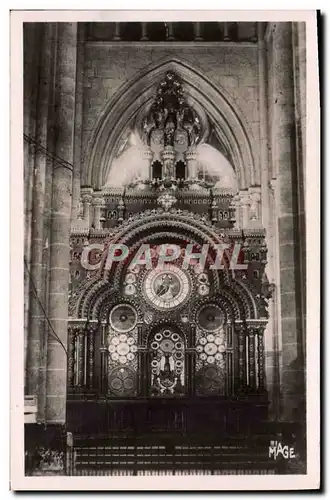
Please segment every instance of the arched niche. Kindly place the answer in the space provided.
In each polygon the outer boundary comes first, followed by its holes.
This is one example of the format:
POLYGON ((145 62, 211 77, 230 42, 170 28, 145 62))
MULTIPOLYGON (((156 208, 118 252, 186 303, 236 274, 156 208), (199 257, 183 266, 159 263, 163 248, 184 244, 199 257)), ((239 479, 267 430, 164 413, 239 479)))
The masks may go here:
POLYGON ((148 340, 148 389, 149 397, 182 397, 186 392, 185 348, 186 343, 183 333, 175 327, 170 324, 168 325, 157 325, 150 334, 148 340))
POLYGON ((104 184, 108 175, 112 159, 113 152, 117 150, 119 142, 129 123, 133 120, 140 111, 151 103, 158 83, 166 71, 172 71, 178 74, 186 90, 187 102, 204 111, 212 122, 219 140, 230 156, 238 179, 239 189, 245 189, 259 182, 259 175, 257 171, 252 147, 249 139, 248 126, 245 122, 242 113, 224 89, 214 85, 200 71, 184 62, 172 58, 151 66, 137 74, 132 80, 123 85, 120 89, 106 105, 97 122, 88 141, 84 156, 85 160, 82 171, 82 185, 91 186, 95 189, 100 189, 104 184))

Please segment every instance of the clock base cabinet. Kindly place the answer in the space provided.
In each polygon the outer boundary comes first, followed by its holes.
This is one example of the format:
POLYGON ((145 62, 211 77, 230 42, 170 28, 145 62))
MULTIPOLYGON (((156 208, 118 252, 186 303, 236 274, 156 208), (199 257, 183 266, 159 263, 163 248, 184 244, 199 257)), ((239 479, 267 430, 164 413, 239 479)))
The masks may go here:
POLYGON ((102 439, 106 436, 111 437, 123 437, 139 439, 147 437, 164 440, 180 440, 184 436, 188 437, 199 436, 204 439, 213 438, 222 442, 226 437, 267 433, 267 417, 268 403, 264 397, 251 396, 240 400, 226 400, 198 398, 177 400, 169 399, 155 400, 149 399, 130 401, 67 401, 67 429, 75 435, 102 439))

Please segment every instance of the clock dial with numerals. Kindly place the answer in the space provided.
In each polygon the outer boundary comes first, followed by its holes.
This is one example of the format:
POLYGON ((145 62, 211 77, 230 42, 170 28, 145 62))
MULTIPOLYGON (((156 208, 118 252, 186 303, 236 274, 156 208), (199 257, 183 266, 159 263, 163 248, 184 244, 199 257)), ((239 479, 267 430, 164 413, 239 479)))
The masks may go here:
POLYGON ((168 265, 161 268, 154 269, 147 273, 143 283, 143 290, 146 298, 153 307, 159 310, 170 310, 182 304, 187 298, 191 288, 190 279, 187 273, 176 266, 172 265, 168 265))

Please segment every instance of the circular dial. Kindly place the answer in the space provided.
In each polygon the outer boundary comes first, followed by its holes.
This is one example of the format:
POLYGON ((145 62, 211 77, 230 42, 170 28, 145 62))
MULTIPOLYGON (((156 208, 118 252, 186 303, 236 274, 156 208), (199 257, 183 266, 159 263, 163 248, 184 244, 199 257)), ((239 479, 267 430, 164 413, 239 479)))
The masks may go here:
POLYGON ((124 291, 125 295, 131 296, 136 294, 136 288, 133 284, 129 284, 125 286, 124 291))
POLYGON ((207 343, 204 348, 204 351, 210 356, 214 355, 218 350, 216 344, 212 343, 207 343))
POLYGON ((148 301, 158 310, 168 310, 176 307, 183 303, 189 293, 191 287, 189 277, 184 271, 173 265, 168 265, 168 266, 152 270, 147 274, 143 284, 144 293, 148 301))
POLYGON ((137 315, 135 309, 131 306, 127 304, 119 304, 113 308, 110 314, 110 322, 111 326, 115 331, 124 333, 128 332, 133 329, 136 325, 137 321, 137 315))
POLYGON ((164 352, 172 352, 172 351, 174 348, 174 344, 172 340, 168 339, 164 339, 160 344, 160 346, 164 352))
POLYGON ((222 325, 224 321, 223 314, 220 308, 214 305, 205 305, 200 311, 198 315, 198 322, 200 327, 204 330, 208 332, 213 332, 219 329, 222 325))
POLYGON ((122 367, 118 368, 115 368, 110 372, 109 377, 109 390, 113 395, 122 397, 127 396, 132 396, 134 393, 136 385, 136 377, 134 371, 129 367, 122 367))

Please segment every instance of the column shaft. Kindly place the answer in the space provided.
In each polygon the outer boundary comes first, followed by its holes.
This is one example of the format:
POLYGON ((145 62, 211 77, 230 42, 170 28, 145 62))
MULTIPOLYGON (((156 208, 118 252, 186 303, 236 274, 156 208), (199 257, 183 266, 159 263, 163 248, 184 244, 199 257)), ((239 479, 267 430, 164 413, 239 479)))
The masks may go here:
MULTIPOLYGON (((52 228, 50 250, 49 297, 49 318, 55 331, 66 349, 67 343, 68 290, 69 278, 69 244, 71 208, 72 171, 68 168, 57 162, 54 164, 53 179, 52 212, 52 228)), ((57 106, 57 132, 56 155, 72 165, 75 151, 73 149, 74 133, 76 75, 77 37, 77 23, 58 23, 57 72, 56 76, 57 84, 56 102, 57 106)), ((65 423, 66 417, 67 356, 62 345, 53 338, 49 338, 48 347, 46 419, 48 423, 65 423)))
POLYGON ((30 144, 29 139, 35 138, 36 126, 36 108, 37 93, 35 90, 38 86, 39 70, 38 72, 40 53, 39 49, 42 31, 42 26, 36 27, 34 23, 26 23, 23 31, 24 41, 23 45, 24 49, 24 133, 28 137, 24 142, 24 208, 25 216, 24 239, 24 257, 26 264, 24 267, 24 349, 25 371, 25 387, 27 379, 27 361, 29 313, 30 295, 30 277, 29 273, 31 257, 31 236, 32 214, 33 192, 33 178, 35 154, 35 146, 30 144))
POLYGON ((301 315, 298 289, 305 284, 297 282, 297 269, 299 265, 299 259, 297 227, 297 199, 296 168, 297 170, 294 100, 293 52, 292 41, 292 23, 276 23, 273 32, 273 99, 274 103, 272 124, 275 147, 273 159, 278 180, 278 203, 276 209, 278 220, 280 283, 281 321, 282 339, 282 380, 283 416, 286 421, 301 420, 300 401, 303 390, 303 371, 301 352, 301 315))
MULTIPOLYGON (((45 294, 43 264, 44 230, 45 191, 46 181, 46 155, 37 145, 33 172, 32 213, 31 242, 30 294, 27 354, 27 377, 26 390, 29 395, 38 395, 39 389, 40 352, 42 348, 42 344, 45 331, 45 319, 42 307, 45 307, 45 294)), ((41 49, 37 111, 36 142, 47 149, 48 110, 50 91, 50 76, 52 56, 52 30, 54 26, 50 23, 45 23, 41 49)))
POLYGON ((73 184, 72 199, 72 220, 77 219, 79 214, 80 193, 81 179, 82 135, 83 113, 84 81, 84 27, 83 23, 78 23, 78 34, 77 60, 75 110, 74 154, 73 184))
POLYGON ((267 114, 267 95, 266 91, 267 85, 266 56, 266 51, 265 42, 263 38, 263 23, 258 23, 258 56, 259 78, 259 103, 260 125, 259 129, 260 137, 260 157, 261 179, 261 193, 262 219, 263 227, 268 229, 269 209, 269 182, 270 180, 268 158, 268 137, 267 114))
MULTIPOLYGON (((45 192, 44 211, 43 215, 44 223, 43 273, 44 293, 44 308, 48 316, 49 288, 49 278, 48 273, 50 265, 50 251, 49 244, 51 240, 52 195, 52 186, 54 160, 49 156, 46 160, 46 171, 45 192)), ((48 128, 47 147, 49 151, 53 152, 55 148, 56 131, 55 126, 55 69, 55 60, 57 48, 57 28, 56 23, 53 23, 52 38, 52 50, 51 59, 52 57, 51 71, 49 77, 51 87, 50 92, 48 119, 48 128)), ((47 366, 47 360, 49 325, 46 321, 40 355, 39 392, 38 418, 41 423, 45 421, 46 402, 47 366)))

